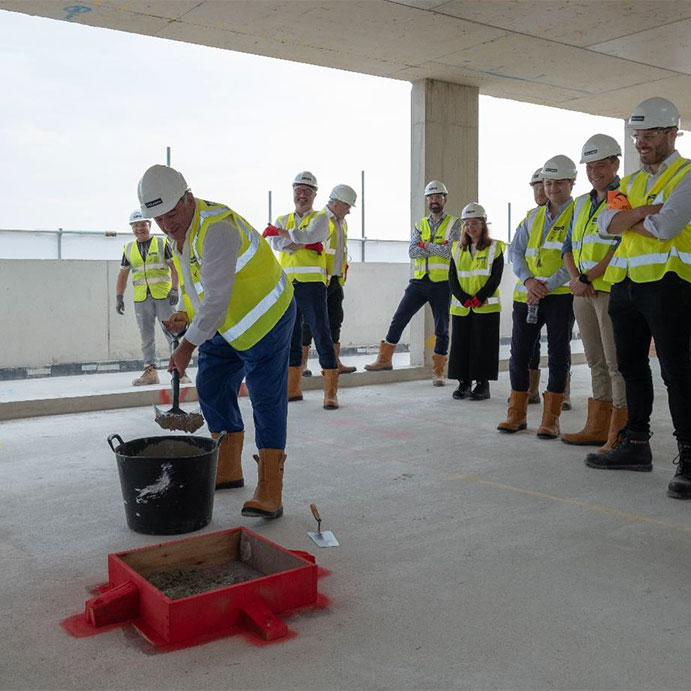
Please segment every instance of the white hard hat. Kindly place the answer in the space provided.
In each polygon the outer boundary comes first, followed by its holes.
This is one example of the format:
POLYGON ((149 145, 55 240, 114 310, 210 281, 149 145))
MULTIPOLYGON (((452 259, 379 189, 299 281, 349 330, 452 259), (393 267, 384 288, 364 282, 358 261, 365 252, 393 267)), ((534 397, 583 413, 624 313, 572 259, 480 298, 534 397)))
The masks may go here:
POLYGON ((483 206, 476 202, 472 202, 464 207, 461 213, 461 218, 462 220, 474 218, 479 218, 485 221, 487 220, 487 215, 485 210, 483 206))
POLYGON ((344 184, 340 184, 335 186, 331 192, 330 197, 331 200, 340 201, 354 208, 357 197, 357 195, 353 188, 344 184))
POLYGON ((293 182, 293 186, 300 184, 309 186, 317 190, 318 188, 316 176, 315 176, 309 171, 303 171, 297 174, 293 182))
POLYGON ((564 155, 557 155, 547 160, 541 170, 541 176, 543 179, 560 180, 564 179, 575 180, 577 175, 576 164, 568 157, 564 155))
POLYGON ((150 167, 144 174, 139 182, 138 189, 138 197, 140 202, 142 215, 155 217, 164 215, 174 208, 189 188, 182 174, 173 168, 158 164, 150 167))
POLYGON ((628 121, 628 128, 633 129, 645 129, 675 127, 681 128, 681 119, 679 111, 675 105, 670 101, 664 98, 658 97, 652 97, 641 102, 634 110, 628 121))
POLYGON ((586 141, 582 148, 582 153, 580 163, 588 163, 605 159, 614 156, 621 156, 621 149, 619 144, 613 137, 603 134, 595 134, 586 141))
POLYGON ((428 196, 436 194, 441 194, 448 195, 448 191, 446 187, 443 182, 435 180, 431 180, 427 185, 424 192, 425 196, 428 196))
POLYGON ((150 219, 142 214, 141 210, 137 209, 130 214, 129 221, 130 226, 135 223, 142 222, 146 222, 150 223, 150 219))
POLYGON ((541 183, 543 182, 542 173, 542 167, 540 167, 534 172, 532 176, 529 184, 532 188, 535 184, 541 183))

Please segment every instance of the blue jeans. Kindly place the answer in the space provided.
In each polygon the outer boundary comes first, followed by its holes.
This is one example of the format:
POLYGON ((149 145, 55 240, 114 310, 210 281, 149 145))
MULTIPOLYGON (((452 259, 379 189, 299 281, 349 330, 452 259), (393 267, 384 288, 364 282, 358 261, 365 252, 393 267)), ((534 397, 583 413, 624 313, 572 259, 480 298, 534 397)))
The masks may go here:
POLYGON ((238 395, 243 376, 246 380, 252 406, 255 429, 256 448, 285 449, 287 418, 287 373, 290 342, 296 311, 295 302, 291 301, 290 305, 279 321, 257 344, 246 350, 236 350, 218 333, 199 347, 198 370, 196 385, 201 409, 210 431, 216 433, 223 431, 234 432, 244 430, 244 425, 238 403, 238 395))
POLYGON ((449 337, 449 331, 450 289, 447 281, 433 282, 428 279, 412 279, 406 289, 393 318, 386 337, 386 341, 391 344, 398 344, 403 331, 413 317, 425 304, 429 303, 432 310, 434 320, 435 342, 434 353, 442 355, 446 355, 448 351, 449 337))
POLYGON ((297 311, 290 349, 290 366, 300 366, 302 361, 302 346, 303 320, 307 323, 314 338, 316 348, 322 369, 337 369, 338 365, 331 336, 327 308, 327 288, 322 282, 300 282, 296 281, 293 285, 297 311))

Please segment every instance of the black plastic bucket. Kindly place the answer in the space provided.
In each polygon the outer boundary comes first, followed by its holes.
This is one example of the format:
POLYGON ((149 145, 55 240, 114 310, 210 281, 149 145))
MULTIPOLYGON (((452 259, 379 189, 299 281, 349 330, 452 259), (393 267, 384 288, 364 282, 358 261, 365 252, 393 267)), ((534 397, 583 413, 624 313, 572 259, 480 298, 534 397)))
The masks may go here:
POLYGON ((111 434, 107 440, 116 457, 128 527, 137 532, 152 535, 171 535, 196 531, 208 525, 212 517, 219 444, 222 436, 217 439, 187 435, 147 437, 124 442, 118 434, 111 434))

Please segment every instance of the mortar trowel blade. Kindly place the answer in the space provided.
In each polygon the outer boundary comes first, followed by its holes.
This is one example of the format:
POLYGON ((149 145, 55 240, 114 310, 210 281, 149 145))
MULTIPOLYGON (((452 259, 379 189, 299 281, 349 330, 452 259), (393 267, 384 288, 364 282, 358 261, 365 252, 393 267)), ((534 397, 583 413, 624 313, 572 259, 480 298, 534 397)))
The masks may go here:
POLYGON ((308 535, 318 547, 335 547, 340 546, 332 531, 324 531, 322 532, 308 532, 308 535))

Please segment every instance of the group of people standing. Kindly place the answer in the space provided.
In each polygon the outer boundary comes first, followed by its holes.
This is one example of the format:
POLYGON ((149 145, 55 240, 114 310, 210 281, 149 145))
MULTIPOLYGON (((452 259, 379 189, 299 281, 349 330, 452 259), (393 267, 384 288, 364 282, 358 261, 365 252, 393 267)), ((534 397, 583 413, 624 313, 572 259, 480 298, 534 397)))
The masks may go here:
MULTIPOLYGON (((520 222, 509 252, 517 282, 514 290, 508 415, 497 429, 510 434, 526 429, 532 376, 542 326, 547 328, 549 374, 538 438, 557 439, 570 365, 570 341, 575 315, 593 381, 586 424, 580 432, 560 435, 564 443, 602 447, 585 459, 592 468, 650 471, 652 467, 649 424, 654 392, 647 353, 654 337, 679 449, 677 472, 667 491, 672 498, 691 498, 691 360, 691 164, 674 149, 681 122, 677 108, 664 98, 651 98, 638 105, 628 122, 643 167, 634 174, 618 178, 620 147, 610 136, 596 134, 583 145, 581 160, 593 190, 573 200, 571 196, 577 165, 564 154, 549 159, 530 179, 538 205, 520 222)), ((338 409, 338 376, 347 369, 339 360, 343 294, 348 268, 346 217, 356 201, 355 191, 347 185, 335 186, 324 209, 313 210, 318 180, 307 170, 293 180, 294 211, 281 216, 261 234, 228 206, 194 197, 181 173, 158 164, 146 170, 138 189, 142 218, 152 217, 170 241, 170 253, 180 285, 178 308, 164 323, 180 339, 168 366, 183 375, 195 349, 199 349, 197 384, 200 406, 213 437, 225 432, 219 451, 217 488, 244 486, 241 458, 245 429, 238 405, 239 386, 245 378, 254 414, 258 482, 252 499, 243 505, 243 516, 281 517, 288 400, 299 401, 309 336, 314 338, 324 379, 324 409, 338 409)), ((476 202, 464 206, 459 219, 444 212, 449 192, 441 181, 432 180, 424 191, 429 214, 415 225, 409 247, 415 270, 369 371, 391 369, 394 350, 412 316, 428 302, 434 315, 433 385, 443 385, 445 372, 459 382, 453 398, 480 400, 490 397, 489 382, 498 378, 500 285, 504 264, 505 244, 490 237, 485 209, 476 202), (449 359, 449 317, 453 325, 449 359)), ((165 246, 155 250, 165 262, 169 259, 165 246)))

